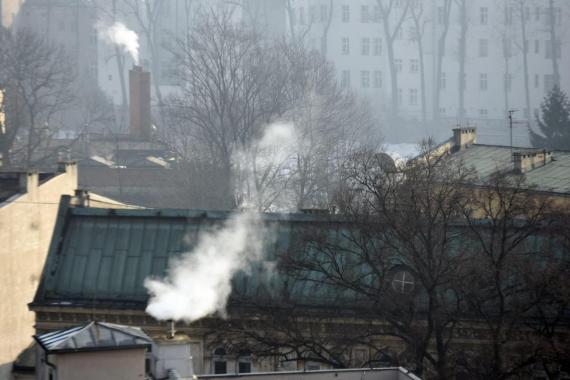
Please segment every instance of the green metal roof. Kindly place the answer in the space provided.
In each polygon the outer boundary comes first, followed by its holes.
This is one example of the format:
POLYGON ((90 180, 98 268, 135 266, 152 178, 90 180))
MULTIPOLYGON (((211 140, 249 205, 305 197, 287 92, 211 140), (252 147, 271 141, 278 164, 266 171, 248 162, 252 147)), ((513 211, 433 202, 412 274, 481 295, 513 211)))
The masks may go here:
MULTIPOLYGON (((67 207, 65 199, 61 207, 41 282, 33 304, 66 306, 93 305, 116 307, 143 308, 148 300, 147 291, 143 284, 146 277, 164 275, 170 258, 191 250, 199 232, 224 221, 230 216, 231 212, 160 209, 148 209, 126 210, 67 207)), ((261 263, 248 274, 241 273, 234 277, 234 288, 243 294, 254 295, 267 290, 280 293, 287 279, 278 276, 268 263, 276 259, 279 254, 290 248, 300 231, 300 226, 318 221, 337 223, 331 216, 325 217, 307 214, 264 214, 263 218, 270 231, 265 242, 265 262, 261 263)), ((311 284, 287 284, 289 292, 301 292, 310 297, 315 290, 311 284)))

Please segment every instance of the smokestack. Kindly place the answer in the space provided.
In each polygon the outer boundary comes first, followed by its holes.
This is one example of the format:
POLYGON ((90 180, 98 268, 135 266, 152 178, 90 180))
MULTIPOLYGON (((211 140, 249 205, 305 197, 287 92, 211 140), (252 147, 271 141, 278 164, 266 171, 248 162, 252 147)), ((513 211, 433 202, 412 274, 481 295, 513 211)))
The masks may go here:
POLYGON ((151 136, 151 117, 150 78, 150 73, 143 70, 141 66, 135 65, 129 72, 129 85, 130 107, 130 115, 129 132, 132 137, 144 140, 150 140, 151 136))

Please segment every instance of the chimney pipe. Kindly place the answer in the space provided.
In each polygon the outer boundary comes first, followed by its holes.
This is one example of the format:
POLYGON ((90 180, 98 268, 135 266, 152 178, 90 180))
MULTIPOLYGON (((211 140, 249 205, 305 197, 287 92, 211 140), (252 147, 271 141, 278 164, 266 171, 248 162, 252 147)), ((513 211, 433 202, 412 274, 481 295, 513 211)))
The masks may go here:
POLYGON ((174 339, 176 333, 175 326, 175 322, 174 320, 170 320, 168 321, 169 325, 169 329, 167 337, 169 339, 174 339))
POLYGON ((139 139, 148 141, 151 137, 151 94, 150 72, 144 71, 141 66, 135 65, 129 72, 129 109, 130 113, 129 126, 129 132, 132 137, 139 139))

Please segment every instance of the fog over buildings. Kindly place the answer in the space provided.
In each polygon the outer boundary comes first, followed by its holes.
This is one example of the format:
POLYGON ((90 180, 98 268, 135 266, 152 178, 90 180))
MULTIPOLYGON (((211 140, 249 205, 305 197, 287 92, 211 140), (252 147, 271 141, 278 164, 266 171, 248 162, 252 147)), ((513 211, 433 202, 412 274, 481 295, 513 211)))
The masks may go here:
MULTIPOLYGON (((387 143, 415 143, 429 135, 441 140, 454 125, 479 127, 479 142, 509 145, 508 110, 514 110, 514 145, 529 146, 527 123, 534 124, 534 115, 545 95, 555 84, 554 65, 558 67, 561 89, 570 88, 569 56, 570 26, 568 22, 570 2, 562 0, 477 0, 467 1, 433 0, 396 1, 284 0, 205 1, 169 0, 142 2, 101 0, 97 1, 79 0, 52 1, 38 0, 16 1, 2 0, 4 23, 8 25, 14 16, 13 28, 32 28, 55 42, 63 44, 76 63, 78 78, 87 86, 98 86, 116 106, 128 103, 127 76, 133 60, 106 42, 99 25, 120 21, 139 35, 141 49, 141 64, 152 73, 153 104, 157 105, 175 89, 176 81, 172 76, 172 48, 174 40, 187 38, 193 25, 210 12, 231 11, 235 21, 252 26, 266 37, 300 41, 307 48, 321 53, 335 65, 339 82, 367 98, 381 121, 381 131, 387 143)), ((127 120, 118 120, 124 129, 127 120)))

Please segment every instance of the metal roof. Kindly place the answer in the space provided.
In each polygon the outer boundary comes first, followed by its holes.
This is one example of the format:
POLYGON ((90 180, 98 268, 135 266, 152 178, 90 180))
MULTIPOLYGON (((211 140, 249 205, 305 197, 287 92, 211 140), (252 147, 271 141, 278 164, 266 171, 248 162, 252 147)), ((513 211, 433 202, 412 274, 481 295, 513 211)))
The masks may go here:
POLYGON ((34 336, 37 342, 41 345, 43 349, 51 353, 60 352, 71 352, 110 349, 132 348, 138 346, 143 347, 147 347, 152 344, 151 338, 138 328, 99 322, 92 322, 86 325, 74 327, 69 329, 56 331, 34 336))
MULTIPOLYGON (((117 210, 70 207, 60 212, 42 278, 33 305, 48 305, 64 307, 94 305, 101 307, 144 309, 149 296, 143 282, 148 276, 164 276, 170 259, 191 250, 200 232, 224 221, 230 216, 231 212, 163 209, 117 210)), ((267 267, 267 261, 275 261, 279 254, 289 249, 302 240, 300 236, 307 231, 306 223, 314 224, 318 221, 335 224, 335 217, 304 214, 264 214, 263 218, 271 233, 267 234, 264 248, 266 263, 261 263, 248 274, 240 273, 234 277, 234 290, 240 294, 253 295, 263 291, 281 292, 286 285, 289 294, 301 292, 307 297, 314 296, 318 288, 311 283, 293 282, 277 275, 267 267)), ((321 297, 324 291, 321 286, 320 293, 321 297)))
MULTIPOLYGON (((498 172, 505 173, 513 170, 513 165, 511 153, 511 148, 508 146, 499 146, 475 144, 450 155, 451 159, 456 160, 462 160, 464 164, 475 169, 478 177, 482 182, 487 180, 492 175, 498 172)), ((534 187, 540 191, 570 194, 570 152, 566 151, 553 151, 553 161, 546 164, 547 165, 537 167, 524 173, 527 184, 534 187)), ((526 152, 529 148, 512 148, 512 153, 521 152, 526 152)))

